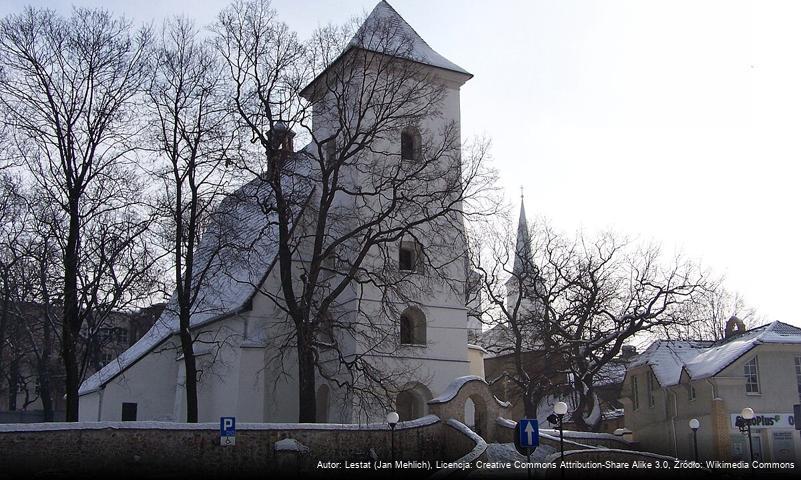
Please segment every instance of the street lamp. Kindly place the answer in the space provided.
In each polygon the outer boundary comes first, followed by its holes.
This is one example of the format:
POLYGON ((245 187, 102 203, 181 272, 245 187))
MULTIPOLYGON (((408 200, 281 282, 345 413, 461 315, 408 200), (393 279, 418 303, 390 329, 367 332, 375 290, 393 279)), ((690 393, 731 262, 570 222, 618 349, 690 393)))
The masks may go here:
POLYGON ((395 457, 394 434, 394 430, 399 420, 399 416, 397 412, 393 411, 387 414, 386 420, 391 430, 391 458, 392 478, 395 479, 395 457))
POLYGON ((567 412, 568 408, 566 402, 558 401, 554 406, 554 413, 558 420, 558 425, 560 436, 560 449, 561 475, 564 479, 564 455, 563 432, 563 417, 567 412))
POLYGON ((745 407, 741 412, 741 417, 743 421, 738 423, 737 425, 742 433, 747 434, 748 438, 750 459, 749 468, 753 468, 753 448, 752 441, 751 430, 750 426, 753 420, 755 415, 753 409, 749 407, 745 407))
POLYGON ((700 423, 698 419, 692 418, 689 422, 689 427, 692 429, 693 433, 694 452, 695 462, 698 462, 699 458, 698 452, 697 435, 697 431, 700 427, 700 423))

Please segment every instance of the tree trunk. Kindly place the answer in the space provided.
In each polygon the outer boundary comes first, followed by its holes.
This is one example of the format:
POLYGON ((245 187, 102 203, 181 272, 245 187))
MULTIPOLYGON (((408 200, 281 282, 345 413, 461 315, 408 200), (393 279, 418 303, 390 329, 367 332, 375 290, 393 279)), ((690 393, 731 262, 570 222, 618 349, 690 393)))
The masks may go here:
POLYGON ((54 421, 54 413, 52 395, 50 384, 50 364, 52 336, 49 321, 50 317, 49 310, 49 305, 45 305, 46 312, 43 327, 43 338, 42 353, 39 360, 38 371, 39 389, 39 393, 42 403, 45 423, 54 421))
POLYGON ((70 211, 69 228, 66 249, 64 255, 64 315, 62 321, 62 358, 64 362, 66 377, 66 422, 78 422, 78 417, 80 376, 76 349, 81 323, 78 298, 78 289, 79 229, 79 212, 77 196, 70 199, 70 211))
POLYGON ((188 311, 181 313, 180 324, 180 337, 186 375, 185 376, 186 405, 187 413, 186 421, 189 423, 198 423, 198 417, 197 373, 196 360, 193 349, 193 341, 189 327, 190 316, 188 311))
MULTIPOLYGON (((17 362, 16 358, 13 358, 9 365, 8 380, 8 411, 15 411, 17 407, 18 377, 19 379, 17 362)), ((16 356, 16 352, 12 353, 16 356)))
POLYGON ((531 388, 527 388, 527 391, 523 394, 524 404, 524 411, 525 417, 533 419, 537 418, 537 411, 539 403, 540 398, 535 398, 535 392, 531 391, 531 388))
POLYGON ((298 340, 297 344, 298 354, 298 366, 299 370, 298 374, 299 400, 299 423, 313 423, 317 421, 316 410, 315 379, 315 367, 314 356, 311 344, 311 335, 307 328, 301 326, 297 329, 298 333, 298 340))

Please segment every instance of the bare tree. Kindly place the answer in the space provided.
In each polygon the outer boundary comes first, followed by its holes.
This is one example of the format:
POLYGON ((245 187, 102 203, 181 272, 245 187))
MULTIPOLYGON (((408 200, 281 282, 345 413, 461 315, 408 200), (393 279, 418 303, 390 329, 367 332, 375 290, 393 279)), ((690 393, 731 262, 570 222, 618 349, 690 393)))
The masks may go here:
POLYGON ((151 38, 147 30, 132 32, 130 23, 103 10, 75 9, 67 19, 49 10, 28 8, 23 13, 6 17, 0 24, 0 62, 5 66, 0 82, 0 101, 5 112, 5 121, 15 137, 15 154, 21 159, 36 185, 60 211, 51 217, 62 258, 63 304, 61 351, 66 371, 67 421, 78 420, 78 389, 82 379, 77 347, 81 327, 91 317, 98 324, 106 314, 142 294, 135 286, 151 259, 141 238, 148 226, 137 200, 142 189, 135 180, 138 175, 125 165, 139 122, 135 106, 148 72, 147 49, 151 38))
POLYGON ((300 422, 316 421, 316 375, 341 387, 360 405, 386 405, 416 368, 413 364, 390 366, 387 359, 398 355, 401 306, 419 303, 434 291, 464 299, 464 219, 478 203, 476 199, 493 189, 483 162, 487 149, 482 142, 463 155, 459 128, 455 122, 426 123, 442 117, 442 103, 447 94, 444 81, 417 61, 408 29, 394 20, 370 22, 360 29, 324 27, 305 45, 277 17, 266 1, 235 2, 220 14, 216 27, 218 48, 229 72, 234 104, 244 131, 252 139, 253 151, 245 168, 257 175, 270 191, 260 201, 265 217, 265 235, 274 235, 280 291, 260 290, 286 318, 285 329, 273 331, 277 361, 291 369, 298 383, 300 422), (401 265, 398 251, 404 241, 413 246, 401 265), (296 152, 291 144, 301 138, 309 144, 296 152), (398 144, 404 130, 411 127, 414 133, 398 144))
POLYGON ((514 332, 509 350, 518 358, 533 350, 545 351, 558 360, 554 364, 562 385, 550 385, 554 375, 528 376, 519 369, 515 372, 515 381, 523 391, 535 397, 526 401, 527 414, 535 414, 538 401, 545 392, 568 393, 574 398, 571 419, 580 430, 596 428, 601 418, 595 388, 606 366, 620 353, 622 346, 636 335, 693 322, 692 307, 709 287, 706 277, 695 264, 678 257, 666 259, 657 246, 639 246, 606 232, 592 240, 579 233, 574 239, 558 234, 544 225, 530 230, 530 266, 524 270, 508 269, 509 261, 513 256, 509 241, 500 241, 482 249, 476 246, 473 267, 481 273, 484 290, 501 313, 494 320, 514 332), (527 301, 530 307, 522 318, 514 310, 517 303, 508 301, 499 282, 512 277, 511 286, 522 293, 519 302, 527 301), (541 383, 531 387, 528 382, 541 383))
POLYGON ((670 338, 693 340, 703 340, 717 341, 725 339, 726 325, 730 318, 734 316, 741 320, 747 329, 761 324, 763 319, 754 307, 748 305, 742 295, 730 291, 723 286, 723 282, 719 280, 712 285, 699 296, 697 302, 691 306, 693 312, 688 312, 688 316, 692 315, 693 321, 680 325, 676 325, 671 328, 665 329, 663 333, 670 338))
POLYGON ((172 255, 172 268, 175 285, 174 305, 180 328, 179 333, 186 375, 187 422, 198 422, 197 382, 198 372, 193 348, 196 338, 190 328, 190 322, 196 302, 208 275, 220 273, 211 267, 215 264, 207 254, 200 263, 194 253, 214 206, 231 178, 227 165, 230 161, 229 152, 233 139, 230 119, 222 88, 223 70, 211 45, 199 39, 197 30, 188 19, 176 18, 164 24, 157 54, 153 79, 148 90, 153 120, 151 129, 161 158, 166 161, 157 173, 163 187, 159 205, 164 221, 164 235, 172 255))

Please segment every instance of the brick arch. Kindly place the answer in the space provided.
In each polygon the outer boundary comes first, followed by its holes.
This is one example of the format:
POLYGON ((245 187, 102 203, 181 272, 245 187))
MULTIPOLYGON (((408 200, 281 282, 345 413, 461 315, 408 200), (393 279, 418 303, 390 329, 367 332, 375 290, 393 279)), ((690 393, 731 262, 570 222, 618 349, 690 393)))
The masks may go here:
POLYGON ((505 417, 508 411, 509 404, 499 400, 494 396, 485 380, 478 376, 465 376, 456 378, 443 393, 428 402, 430 413, 437 415, 440 419, 445 420, 452 418, 465 424, 465 404, 469 398, 473 402, 477 411, 481 410, 481 434, 484 439, 491 442, 496 440, 496 421, 498 417, 505 417))

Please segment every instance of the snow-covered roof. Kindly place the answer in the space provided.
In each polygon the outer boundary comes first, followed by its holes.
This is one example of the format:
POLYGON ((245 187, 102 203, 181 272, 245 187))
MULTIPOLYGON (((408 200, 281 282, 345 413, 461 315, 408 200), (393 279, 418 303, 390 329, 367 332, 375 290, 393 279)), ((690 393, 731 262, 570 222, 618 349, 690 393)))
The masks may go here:
POLYGON ((687 341, 657 340, 631 361, 629 368, 645 365, 649 365, 661 386, 675 385, 679 383, 682 369, 685 364, 698 354, 699 350, 709 346, 712 342, 700 341, 687 341))
POLYGON ((315 84, 317 79, 325 75, 329 68, 353 49, 360 49, 409 60, 426 65, 458 73, 471 78, 472 74, 449 60, 431 48, 422 38, 388 2, 382 0, 374 8, 338 57, 322 72, 304 88, 302 92, 307 92, 311 86, 315 84))
POLYGON ((680 341, 658 340, 652 344, 632 361, 630 368, 649 364, 661 386, 670 386, 678 384, 684 369, 692 379, 701 379, 714 376, 752 349, 761 344, 801 344, 801 329, 779 321, 773 322, 716 342, 704 341, 680 341))
MULTIPOLYGON (((195 253, 195 273, 193 282, 199 289, 192 311, 191 326, 196 327, 249 309, 251 299, 273 265, 277 250, 278 240, 275 212, 264 211, 264 205, 271 205, 272 191, 268 183, 257 177, 224 199, 215 211, 210 224, 195 253)), ((79 390, 79 394, 89 394, 114 378, 172 335, 178 333, 177 297, 173 295, 161 316, 144 336, 117 358, 84 381, 79 390)), ((305 175, 287 175, 287 190, 301 195, 309 189, 305 175)), ((294 171, 308 172, 307 160, 304 155, 297 154, 290 157, 295 166, 294 171)))
POLYGON ((374 8, 348 45, 380 53, 394 52, 400 56, 417 62, 467 75, 471 74, 433 50, 388 2, 382 0, 374 8))
POLYGON ((609 385, 613 385, 622 383, 624 379, 627 366, 626 362, 615 359, 602 365, 595 378, 595 386, 609 385))

